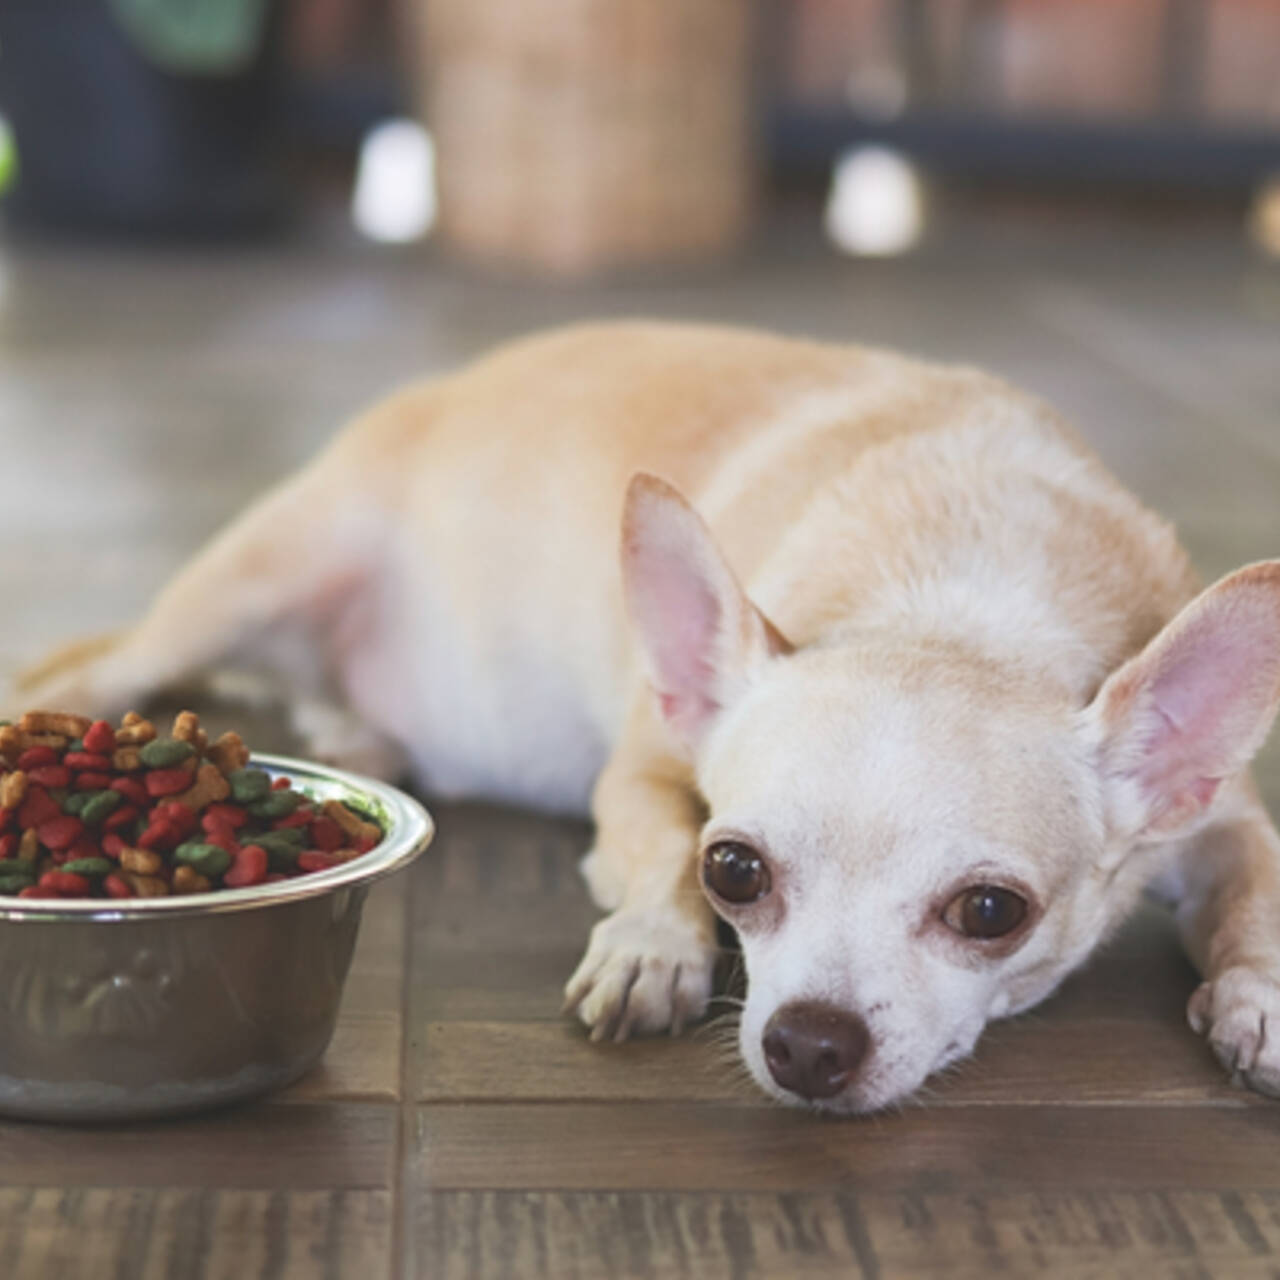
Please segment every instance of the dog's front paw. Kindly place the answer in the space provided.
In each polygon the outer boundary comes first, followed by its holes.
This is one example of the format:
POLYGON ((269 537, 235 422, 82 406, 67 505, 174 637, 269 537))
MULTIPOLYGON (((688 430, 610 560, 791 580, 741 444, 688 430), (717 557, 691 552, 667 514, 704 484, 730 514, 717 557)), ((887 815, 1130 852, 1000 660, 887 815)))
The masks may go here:
POLYGON ((673 908, 621 909, 594 926, 587 952, 565 990, 565 1012, 575 1010, 595 1041, 611 1038, 620 1042, 633 1032, 656 1032, 669 1028, 673 1036, 703 1015, 710 997, 716 956, 714 930, 686 918, 673 908))
POLYGON ((1259 969, 1237 966, 1226 969, 1210 981, 1203 982, 1192 995, 1188 1005, 1188 1020, 1195 1031, 1207 1035, 1214 1053, 1233 1078, 1264 1094, 1280 1098, 1280 976, 1259 969))

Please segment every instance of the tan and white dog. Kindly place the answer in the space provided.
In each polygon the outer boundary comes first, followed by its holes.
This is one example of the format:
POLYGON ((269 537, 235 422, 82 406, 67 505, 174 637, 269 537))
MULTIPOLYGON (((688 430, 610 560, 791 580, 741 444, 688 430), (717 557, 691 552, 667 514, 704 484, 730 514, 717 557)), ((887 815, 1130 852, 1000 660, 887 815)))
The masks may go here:
POLYGON ((1139 505, 1045 406, 978 372, 743 331, 640 323, 579 327, 516 343, 452 376, 401 391, 358 420, 313 464, 260 501, 187 566, 138 625, 109 644, 68 649, 27 679, 23 703, 117 712, 161 686, 243 660, 275 664, 320 755, 387 773, 402 755, 421 786, 571 811, 592 800, 599 838, 583 869, 606 918, 597 925, 566 997, 596 1038, 680 1028, 703 1013, 711 990, 717 913, 740 933, 749 977, 740 1048, 755 1079, 779 1099, 859 1112, 894 1103, 973 1046, 985 1023, 1045 999, 1152 886, 1173 902, 1189 954, 1204 976, 1188 1014, 1228 1068, 1262 1091, 1280 1092, 1280 843, 1246 772, 1280 701, 1280 562, 1250 565, 1202 593, 1170 528, 1139 505))

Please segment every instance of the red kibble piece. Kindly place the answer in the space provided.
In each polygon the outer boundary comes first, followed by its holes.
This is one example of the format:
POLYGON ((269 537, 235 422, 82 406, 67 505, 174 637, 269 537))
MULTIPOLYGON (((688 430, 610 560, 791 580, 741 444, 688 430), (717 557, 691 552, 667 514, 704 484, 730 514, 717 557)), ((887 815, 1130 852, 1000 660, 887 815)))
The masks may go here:
POLYGON ((98 772, 82 772, 76 776, 74 783, 74 789, 82 791, 93 791, 109 789, 112 781, 112 775, 98 772))
POLYGON ((66 851, 72 859, 89 858, 95 858, 101 856, 99 841, 91 834, 87 833, 82 836, 66 851))
POLYGON ((126 841, 117 834, 110 833, 103 836, 100 843, 104 856, 118 861, 123 850, 128 847, 126 841))
POLYGON ((36 898, 43 899, 62 896, 59 894, 50 892, 40 888, 36 885, 31 885, 19 891, 18 898, 31 899, 36 898))
POLYGON ((109 788, 117 791, 134 805, 141 809, 149 805, 151 798, 143 784, 134 778, 128 777, 114 779, 109 788))
POLYGON ((19 840, 17 833, 11 832, 0 835, 0 859, 8 859, 15 856, 19 840))
POLYGON ((33 785, 28 788, 27 794, 18 812, 18 826, 24 830, 37 827, 42 823, 61 816, 61 810, 57 804, 43 787, 33 785))
POLYGON ((100 720, 93 723, 88 731, 83 735, 82 740, 87 752, 97 753, 109 756, 117 748, 115 732, 111 725, 105 720, 100 720))
POLYGON ((236 853, 232 867, 223 875, 223 884, 229 887, 245 887, 265 882, 268 871, 268 856, 265 850, 256 845, 246 845, 236 853))
POLYGON ((271 785, 271 789, 277 791, 290 789, 291 784, 289 779, 285 776, 275 778, 271 785))
POLYGON ((234 830, 244 825, 248 820, 248 813, 243 807, 225 803, 213 803, 205 810, 201 822, 207 831, 211 822, 223 823, 234 830))
POLYGON ((71 848, 84 832, 84 826, 80 819, 72 815, 61 815, 41 823, 37 827, 37 835, 40 843, 54 853, 71 848))
POLYGON ((113 873, 106 876, 103 881, 103 888, 109 897, 117 899, 131 898, 135 894, 129 884, 119 875, 113 873))
POLYGON ((357 841, 354 846, 357 852, 362 855, 374 849, 380 842, 378 838, 365 838, 357 841))
POLYGON ((144 775, 144 784, 149 796, 154 798, 168 796, 186 790, 192 785, 193 777, 187 770, 179 768, 151 770, 144 775))
POLYGON ((241 847, 234 832, 230 828, 215 826, 211 830, 206 830, 205 842, 223 849, 234 857, 239 853, 241 847))
POLYGON ((116 831, 135 821, 139 816, 139 810, 130 804, 118 808, 103 820, 103 828, 108 831, 116 831))
POLYGON ((296 865, 300 871, 308 873, 326 870, 341 864, 341 860, 331 853, 319 850, 309 850, 301 853, 298 857, 296 865))
POLYGON ((333 819, 326 815, 314 819, 310 825, 310 841, 317 849, 328 852, 344 847, 346 837, 341 829, 333 819))
POLYGON ((17 769, 28 772, 32 769, 60 763, 57 752, 47 746, 36 746, 28 749, 19 755, 16 764, 17 769))
POLYGON ((153 821, 158 818, 172 824, 184 837, 194 832, 198 824, 196 813, 187 805, 178 801, 168 801, 156 806, 151 815, 153 821))
POLYGON ((27 771, 29 782, 38 784, 47 788, 57 788, 69 786, 71 781, 71 772, 66 766, 54 764, 31 769, 27 771))
POLYGON ((294 813, 276 820, 272 824, 272 829, 279 830, 306 827, 315 816, 314 809, 307 807, 299 807, 294 813))
POLYGON ((37 887, 50 891, 61 896, 86 896, 90 886, 88 879, 78 874, 54 870, 45 872, 37 882, 37 887))
POLYGON ((92 770, 100 773, 112 770, 112 762, 109 756, 90 752, 68 752, 63 758, 61 763, 72 770, 92 770))
POLYGON ((170 823, 161 819, 151 823, 138 839, 138 847, 145 849, 170 849, 180 841, 180 832, 170 823))

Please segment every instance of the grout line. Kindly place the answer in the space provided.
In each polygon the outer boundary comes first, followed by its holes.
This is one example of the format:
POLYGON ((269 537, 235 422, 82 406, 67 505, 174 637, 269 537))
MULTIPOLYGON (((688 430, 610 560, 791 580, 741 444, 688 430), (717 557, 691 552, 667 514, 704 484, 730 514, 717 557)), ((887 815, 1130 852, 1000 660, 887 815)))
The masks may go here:
POLYGON ((407 1163, 412 1147, 412 1126, 415 1118, 410 1077, 411 1060, 410 1007, 409 995, 412 960, 414 878, 411 869, 406 881, 402 911, 402 930, 400 996, 399 1095, 394 1157, 391 1247, 388 1272, 390 1280, 412 1275, 410 1254, 411 1244, 407 1221, 406 1184, 407 1163))

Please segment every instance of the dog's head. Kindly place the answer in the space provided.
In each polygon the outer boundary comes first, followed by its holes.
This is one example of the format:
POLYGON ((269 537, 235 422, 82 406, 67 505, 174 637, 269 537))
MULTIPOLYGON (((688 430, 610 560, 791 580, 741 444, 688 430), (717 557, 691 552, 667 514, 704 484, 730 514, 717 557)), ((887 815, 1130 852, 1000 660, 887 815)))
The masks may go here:
POLYGON ((1268 732, 1280 694, 1280 564, 1256 565, 1224 580, 1189 605, 1083 707, 962 647, 868 634, 854 642, 794 649, 745 596, 701 520, 674 490, 651 477, 638 477, 630 489, 624 531, 624 578, 630 611, 664 716, 689 750, 709 812, 698 856, 706 897, 741 938, 750 983, 740 1029, 741 1054, 759 1085, 780 1099, 841 1111, 867 1111, 901 1100, 935 1071, 970 1051, 987 1021, 1029 1006, 1048 995, 1129 909, 1153 867, 1144 852, 1196 829, 1221 786, 1244 768, 1268 732))

